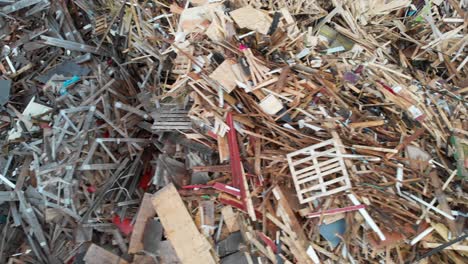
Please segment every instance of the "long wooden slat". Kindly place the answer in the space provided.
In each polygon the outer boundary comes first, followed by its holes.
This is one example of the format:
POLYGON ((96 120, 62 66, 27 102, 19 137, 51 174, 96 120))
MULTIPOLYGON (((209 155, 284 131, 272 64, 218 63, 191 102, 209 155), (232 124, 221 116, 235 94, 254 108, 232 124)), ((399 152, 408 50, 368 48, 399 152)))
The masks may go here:
POLYGON ((314 170, 310 172, 302 174, 297 175, 297 179, 301 179, 317 174, 316 171, 318 169, 322 170, 320 171, 325 171, 337 167, 335 166, 340 166, 339 162, 339 158, 334 158, 315 165, 310 167, 314 170))
MULTIPOLYGON (((304 178, 300 180, 296 181, 300 184, 302 184, 310 181, 317 180, 320 178, 324 179, 324 177, 333 173, 339 172, 343 170, 342 169, 341 166, 339 166, 327 171, 321 171, 320 174, 312 176, 313 177, 304 178)), ((337 164, 336 162, 335 164, 337 164)))
POLYGON ((307 203, 316 200, 316 199, 321 197, 326 196, 332 195, 340 192, 345 191, 350 188, 347 186, 344 186, 337 188, 330 191, 325 192, 327 193, 322 193, 312 196, 308 198, 301 198, 301 203, 307 203))
POLYGON ((289 157, 293 157, 302 154, 307 154, 309 155, 311 150, 314 150, 323 147, 327 145, 329 145, 333 143, 333 140, 327 140, 325 141, 324 141, 315 145, 309 147, 296 151, 292 152, 287 155, 289 157))
POLYGON ((332 148, 325 151, 319 152, 313 152, 313 154, 308 154, 311 156, 293 162, 293 166, 297 166, 298 165, 309 161, 315 158, 324 156, 327 157, 328 157, 329 154, 334 154, 332 153, 336 152, 336 149, 332 148))
POLYGON ((321 185, 315 185, 306 189, 302 189, 300 192, 301 194, 306 193, 310 191, 316 190, 321 188, 323 187, 327 188, 326 187, 330 185, 344 180, 345 177, 341 177, 328 181, 325 182, 321 185))

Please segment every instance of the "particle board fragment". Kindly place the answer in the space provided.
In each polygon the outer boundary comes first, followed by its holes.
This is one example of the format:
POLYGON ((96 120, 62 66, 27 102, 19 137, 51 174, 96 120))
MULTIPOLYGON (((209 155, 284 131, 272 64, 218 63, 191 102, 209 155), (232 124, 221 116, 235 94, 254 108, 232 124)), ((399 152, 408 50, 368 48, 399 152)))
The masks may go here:
POLYGON ((270 94, 261 101, 259 105, 262 110, 266 113, 270 115, 274 115, 278 113, 283 108, 283 104, 282 103, 275 95, 271 94, 270 94))
POLYGON ((266 35, 268 32, 272 22, 272 18, 260 10, 253 8, 249 6, 247 7, 243 7, 230 12, 230 14, 239 27, 243 28, 247 28, 258 32, 266 35))
POLYGON ((217 8, 221 5, 218 3, 211 4, 205 5, 184 9, 181 14, 179 22, 179 26, 184 33, 189 33, 194 31, 202 26, 206 24, 207 25, 211 19, 211 12, 217 8))
POLYGON ((216 263, 210 251, 212 248, 204 236, 203 237, 197 229, 192 219, 174 185, 171 183, 156 193, 152 199, 152 203, 157 213, 164 228, 167 237, 173 246, 181 262, 185 264, 209 263, 216 263), (186 242, 190 240, 190 244, 186 242))
POLYGON ((225 91, 229 93, 233 91, 236 87, 237 86, 236 81, 236 75, 233 69, 233 67, 237 67, 237 65, 233 60, 227 59, 220 65, 210 74, 210 78, 211 78, 217 81, 225 91))

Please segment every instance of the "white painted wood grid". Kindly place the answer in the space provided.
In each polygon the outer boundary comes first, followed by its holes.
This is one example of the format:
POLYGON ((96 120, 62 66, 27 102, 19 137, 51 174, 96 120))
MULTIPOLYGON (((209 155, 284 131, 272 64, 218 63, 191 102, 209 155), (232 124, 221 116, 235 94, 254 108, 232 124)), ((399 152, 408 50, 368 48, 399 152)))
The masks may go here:
POLYGON ((301 204, 309 202, 321 197, 330 195, 347 190, 351 187, 348 173, 345 166, 342 154, 339 149, 336 142, 331 139, 291 153, 287 155, 290 170, 292 175, 299 200, 301 204))

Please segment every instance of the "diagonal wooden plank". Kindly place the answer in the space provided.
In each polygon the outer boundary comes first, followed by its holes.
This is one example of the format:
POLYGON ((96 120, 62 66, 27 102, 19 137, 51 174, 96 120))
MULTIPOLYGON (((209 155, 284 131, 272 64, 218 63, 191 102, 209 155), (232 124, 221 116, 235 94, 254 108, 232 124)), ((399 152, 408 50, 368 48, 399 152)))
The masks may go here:
POLYGON ((212 248, 210 244, 205 237, 201 235, 192 219, 174 185, 171 183, 156 193, 151 201, 158 215, 163 226, 168 239, 170 241, 182 263, 187 264, 195 264, 202 263, 207 264, 216 263, 210 251, 212 248))

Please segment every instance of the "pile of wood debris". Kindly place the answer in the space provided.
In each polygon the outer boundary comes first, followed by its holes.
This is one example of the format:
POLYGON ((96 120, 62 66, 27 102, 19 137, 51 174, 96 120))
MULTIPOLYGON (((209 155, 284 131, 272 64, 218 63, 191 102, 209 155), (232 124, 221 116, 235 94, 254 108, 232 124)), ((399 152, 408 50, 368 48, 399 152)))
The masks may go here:
POLYGON ((0 62, 0 137, 2 149, 0 157, 0 263, 225 263, 468 263, 467 229, 468 125, 467 2, 463 0, 281 0, 277 1, 245 0, 115 1, 105 0, 0 0, 0 40, 2 47, 0 62))

